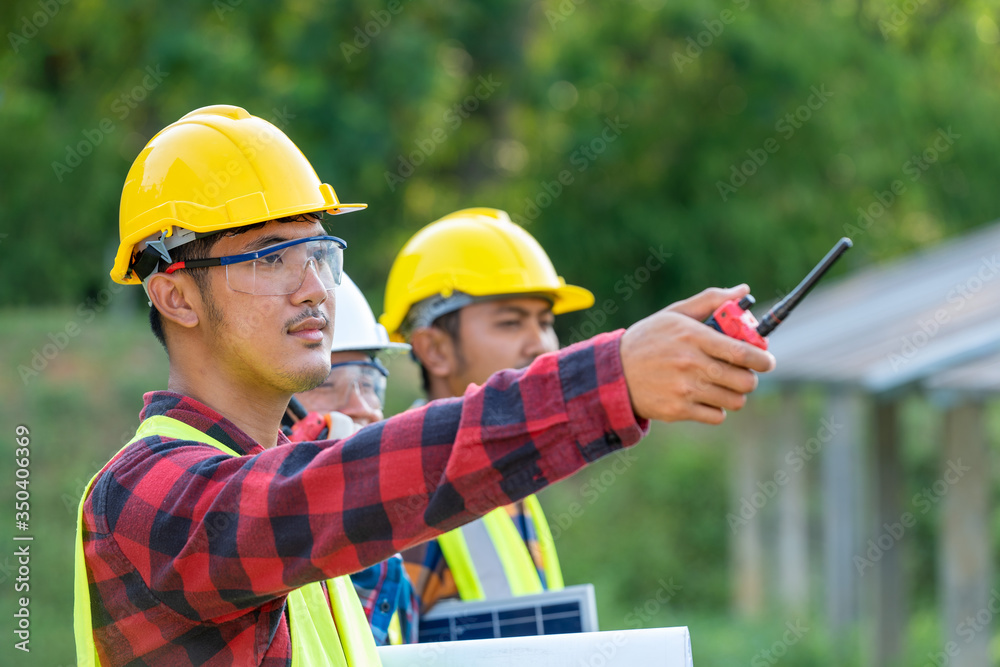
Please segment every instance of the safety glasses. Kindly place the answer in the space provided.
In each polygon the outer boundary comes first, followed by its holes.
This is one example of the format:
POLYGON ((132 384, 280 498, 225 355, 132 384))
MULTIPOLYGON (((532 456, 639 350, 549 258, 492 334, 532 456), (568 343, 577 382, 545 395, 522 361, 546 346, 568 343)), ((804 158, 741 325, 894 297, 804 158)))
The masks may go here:
POLYGON ((165 272, 169 274, 179 269, 221 266, 226 266, 228 286, 235 291, 253 295, 274 296, 291 294, 297 291, 304 282, 307 270, 311 266, 326 290, 331 290, 340 284, 343 268, 343 251, 346 247, 346 242, 335 236, 316 236, 284 242, 253 252, 213 258, 199 259, 176 262, 166 267, 165 272))
POLYGON ((324 383, 312 391, 323 394, 321 403, 330 411, 344 411, 353 401, 358 400, 371 411, 381 411, 384 405, 388 371, 376 358, 369 361, 349 361, 332 364, 330 374, 324 383))

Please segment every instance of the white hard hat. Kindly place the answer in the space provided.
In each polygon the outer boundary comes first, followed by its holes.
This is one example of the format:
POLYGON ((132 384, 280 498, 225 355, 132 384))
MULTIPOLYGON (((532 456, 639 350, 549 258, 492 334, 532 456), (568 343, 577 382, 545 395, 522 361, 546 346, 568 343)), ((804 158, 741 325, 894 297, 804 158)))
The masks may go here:
POLYGON ((360 290, 345 272, 342 277, 342 282, 336 290, 336 300, 335 323, 332 352, 349 351, 358 351, 377 352, 390 349, 410 350, 410 345, 390 341, 385 327, 377 322, 371 308, 360 290))

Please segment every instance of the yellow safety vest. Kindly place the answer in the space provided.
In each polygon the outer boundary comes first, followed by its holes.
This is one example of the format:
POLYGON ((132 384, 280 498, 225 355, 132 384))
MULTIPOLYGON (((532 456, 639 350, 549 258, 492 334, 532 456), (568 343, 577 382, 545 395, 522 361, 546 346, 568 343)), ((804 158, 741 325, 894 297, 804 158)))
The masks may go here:
MULTIPOLYGON (((539 593, 544 590, 537 570, 528 548, 505 508, 499 508, 487 514, 481 519, 438 537, 438 541, 455 581, 461 599, 465 601, 501 598, 539 593)), ((551 532, 537 498, 533 494, 523 500, 535 526, 549 590, 559 590, 565 587, 551 532)))
MULTIPOLYGON (((345 575, 326 580, 330 601, 328 605, 320 582, 314 582, 290 592, 287 599, 293 667, 380 667, 381 663, 363 610, 349 577, 345 575)), ((83 514, 84 502, 97 475, 87 485, 79 506, 76 537, 74 627, 78 664, 82 667, 99 667, 100 662, 94 641, 88 580, 83 547, 83 514)), ((154 435, 208 444, 231 456, 239 456, 235 451, 183 422, 164 416, 153 416, 141 423, 135 437, 126 446, 140 439, 154 435)))

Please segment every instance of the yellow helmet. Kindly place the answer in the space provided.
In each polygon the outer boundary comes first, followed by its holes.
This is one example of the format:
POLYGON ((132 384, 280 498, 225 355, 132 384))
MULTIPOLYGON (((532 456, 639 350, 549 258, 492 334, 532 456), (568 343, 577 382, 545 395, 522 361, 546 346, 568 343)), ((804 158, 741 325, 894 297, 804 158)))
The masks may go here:
POLYGON ((489 208, 471 208, 452 213, 424 227, 409 240, 397 256, 389 273, 384 302, 385 313, 379 319, 395 342, 405 340, 401 330, 414 305, 436 295, 441 302, 433 312, 433 318, 418 325, 425 326, 441 315, 485 297, 497 297, 509 295, 540 295, 553 300, 553 313, 558 314, 589 308, 595 302, 592 293, 583 288, 566 284, 563 278, 557 275, 549 257, 535 239, 521 227, 513 223, 506 212, 489 208), (455 301, 453 297, 456 293, 473 298, 455 301))
POLYGON ((120 284, 139 284, 140 278, 133 269, 147 242, 160 242, 163 251, 194 239, 197 235, 298 214, 323 211, 335 214, 364 209, 366 204, 340 204, 333 187, 321 182, 305 156, 282 131, 269 122, 248 113, 244 108, 217 104, 192 111, 154 136, 135 160, 125 180, 120 207, 120 244, 110 276, 120 284))

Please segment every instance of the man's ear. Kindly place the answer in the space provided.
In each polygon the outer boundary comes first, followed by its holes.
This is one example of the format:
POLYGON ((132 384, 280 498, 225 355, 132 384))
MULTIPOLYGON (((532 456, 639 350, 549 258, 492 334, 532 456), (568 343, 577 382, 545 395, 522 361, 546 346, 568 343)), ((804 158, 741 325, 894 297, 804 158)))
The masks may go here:
POLYGON ((185 328, 193 328, 199 323, 202 304, 201 294, 194 281, 190 276, 182 274, 178 275, 158 273, 150 277, 146 286, 149 299, 160 313, 163 318, 185 328))
POLYGON ((451 337, 443 330, 435 327, 424 327, 415 330, 411 335, 410 340, 414 355, 432 377, 447 378, 452 376, 458 368, 455 344, 451 337))

